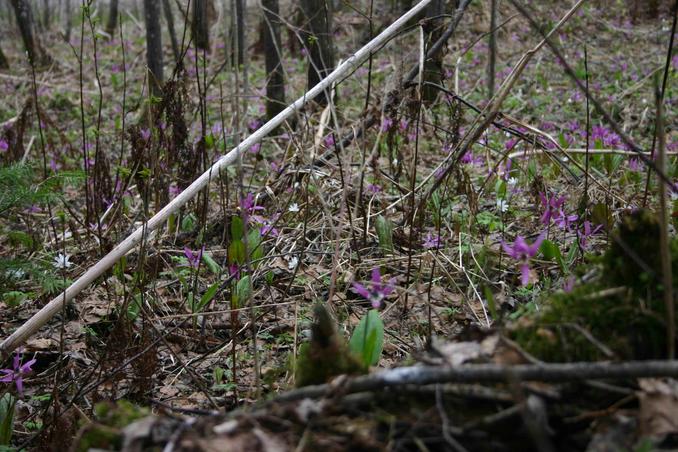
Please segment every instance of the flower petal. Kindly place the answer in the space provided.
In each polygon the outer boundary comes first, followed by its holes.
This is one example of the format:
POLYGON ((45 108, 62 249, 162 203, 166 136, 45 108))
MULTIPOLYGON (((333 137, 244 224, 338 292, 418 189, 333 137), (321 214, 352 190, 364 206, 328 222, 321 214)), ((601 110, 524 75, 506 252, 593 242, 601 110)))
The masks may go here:
POLYGON ((367 299, 370 299, 370 295, 371 295, 369 291, 366 287, 361 284, 357 283, 354 282, 353 285, 352 289, 354 292, 367 299))

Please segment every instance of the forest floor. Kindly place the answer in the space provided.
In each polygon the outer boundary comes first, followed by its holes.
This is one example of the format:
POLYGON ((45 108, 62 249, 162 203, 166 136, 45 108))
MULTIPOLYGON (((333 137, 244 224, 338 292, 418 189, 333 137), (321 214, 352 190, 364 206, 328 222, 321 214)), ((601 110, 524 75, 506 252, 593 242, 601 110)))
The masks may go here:
MULTIPOLYGON (((384 346, 369 373, 408 364, 453 365, 476 361, 509 364, 666 358, 665 323, 636 323, 639 309, 663 320, 662 291, 654 286, 659 252, 642 247, 659 239, 655 219, 640 219, 652 240, 634 235, 631 257, 614 254, 618 236, 638 230, 628 215, 643 207, 658 213, 658 180, 619 135, 587 101, 546 46, 536 53, 507 95, 496 121, 464 155, 454 154, 487 101, 488 13, 472 2, 449 43, 442 64, 442 89, 419 107, 417 83, 401 88, 402 77, 419 59, 419 29, 411 26, 336 87, 335 108, 309 107, 216 178, 208 189, 66 307, 22 346, 22 361, 36 359, 16 401, 12 445, 28 448, 120 448, 123 436, 187 450, 387 449, 452 450, 503 449, 597 450, 596 441, 623 449, 650 450, 678 431, 674 418, 658 426, 647 419, 678 409, 678 389, 672 379, 608 383, 530 383, 421 386, 341 397, 343 381, 335 382, 324 400, 275 402, 275 396, 295 387, 295 362, 312 332, 314 304, 325 303, 336 321, 339 334, 349 338, 374 307, 383 323, 377 346, 384 346), (573 292, 583 299, 600 297, 632 306, 623 316, 607 311, 594 319, 565 310, 573 292), (379 122, 346 147, 339 138, 362 127, 370 114, 379 122), (166 416, 133 429, 120 436, 123 426, 150 413, 166 416), (407 195, 415 185, 417 203, 437 179, 441 186, 419 205, 407 195), (255 410, 224 414, 272 398, 255 410), (555 323, 539 324, 548 311, 557 312, 555 323), (384 111, 382 101, 391 96, 396 102, 384 111), (560 330, 572 324, 578 338, 560 330), (447 157, 457 159, 448 175, 447 157), (606 316, 618 323, 601 327, 606 316)), ((12 69, 1 71, 0 146, 0 338, 5 338, 188 185, 200 173, 265 121, 264 58, 252 45, 245 74, 234 71, 221 40, 206 54, 187 49, 184 72, 167 63, 163 99, 150 99, 145 89, 145 38, 139 20, 123 14, 120 39, 97 35, 99 24, 77 21, 69 44, 55 31, 42 36, 56 63, 32 76, 15 31, 0 31, 12 69)), ((575 73, 628 136, 642 149, 653 149, 656 122, 655 87, 665 72, 671 23, 666 17, 632 23, 624 8, 605 8, 586 4, 553 36, 575 73)), ((519 13, 503 1, 499 20, 496 86, 500 87, 521 58, 542 39, 519 13)), ((670 59, 663 115, 669 179, 678 178, 676 116, 678 55, 670 59)), ((335 14, 337 58, 346 58, 367 41, 365 18, 346 7, 335 14)), ((284 65, 288 101, 303 95, 307 60, 295 37, 284 34, 284 65)), ((571 2, 548 2, 533 6, 532 14, 549 29, 567 12, 571 2)), ((676 197, 670 188, 670 234, 675 232, 676 197)), ((389 5, 380 5, 378 24, 396 18, 389 5)), ((0 395, 15 393, 13 384, 5 384, 0 395)))

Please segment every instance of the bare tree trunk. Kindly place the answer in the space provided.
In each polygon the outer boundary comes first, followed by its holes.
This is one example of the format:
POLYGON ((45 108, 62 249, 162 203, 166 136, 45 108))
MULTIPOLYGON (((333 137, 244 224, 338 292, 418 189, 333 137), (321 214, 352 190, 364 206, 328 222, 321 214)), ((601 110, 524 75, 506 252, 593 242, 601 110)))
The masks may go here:
POLYGON ((65 0, 65 16, 66 21, 64 37, 66 42, 70 42, 70 38, 72 29, 72 21, 71 0, 65 0))
POLYGON ((48 30, 50 25, 50 17, 51 19, 49 0, 43 0, 43 26, 44 30, 48 30))
POLYGON ((169 0, 163 0, 163 8, 170 38, 175 61, 175 64, 179 62, 181 57, 175 29, 174 24, 174 18, 172 8, 169 0))
POLYGON ((238 66, 243 65, 244 61, 245 50, 245 29, 244 6, 243 0, 234 0, 234 6, 236 22, 236 47, 237 53, 235 61, 236 61, 238 66))
MULTIPOLYGON (((332 12, 330 0, 302 0, 301 3, 304 15, 307 22, 304 33, 304 44, 308 51, 309 56, 308 81, 308 90, 316 85, 328 74, 334 69, 334 57, 332 33, 332 12)), ((328 101, 329 92, 325 92, 317 97, 315 100, 322 105, 326 105, 328 101)))
POLYGON ((105 30, 108 35, 112 38, 115 36, 115 32, 117 27, 119 4, 119 0, 110 0, 109 5, 109 12, 106 26, 105 30))
POLYGON ((209 31, 207 11, 207 6, 208 0, 193 0, 193 11, 192 32, 192 36, 195 46, 200 49, 209 50, 209 31))
POLYGON ((497 47, 497 30, 496 30, 498 18, 498 0, 491 0, 491 11, 489 43, 489 58, 487 70, 488 98, 489 100, 494 96, 495 88, 496 61, 497 47))
POLYGON ((144 12, 146 29, 147 51, 147 59, 149 86, 151 94, 155 96, 160 96, 163 79, 162 39, 160 23, 160 7, 159 0, 144 0, 144 12))
POLYGON ((41 45, 38 37, 34 32, 34 20, 28 0, 10 0, 15 12, 16 18, 28 56, 30 63, 37 67, 42 67, 50 65, 52 61, 51 57, 45 52, 41 45))
MULTIPOLYGON (((433 0, 425 10, 424 30, 426 39, 426 49, 428 49, 433 43, 437 41, 442 33, 442 19, 445 9, 445 2, 442 0, 433 0)), ((424 64, 424 81, 436 84, 440 84, 443 77, 443 66, 442 64, 443 54, 441 53, 434 58, 427 59, 424 64)), ((425 102, 433 102, 440 91, 430 86, 425 86, 422 91, 422 97, 425 102)))
POLYGON ((265 58, 265 65, 268 76, 266 88, 266 93, 267 101, 266 105, 267 119, 271 119, 286 107, 285 98, 285 94, 284 77, 282 63, 279 13, 278 0, 262 0, 262 7, 264 8, 263 23, 262 27, 265 58))

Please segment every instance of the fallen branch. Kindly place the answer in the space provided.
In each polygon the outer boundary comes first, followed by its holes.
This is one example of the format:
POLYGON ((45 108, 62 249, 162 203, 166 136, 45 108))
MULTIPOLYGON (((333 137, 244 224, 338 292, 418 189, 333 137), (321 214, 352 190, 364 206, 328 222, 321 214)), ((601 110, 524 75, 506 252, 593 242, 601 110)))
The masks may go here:
POLYGON ((336 82, 347 75, 356 68, 371 54, 378 49, 412 18, 425 8, 433 0, 422 0, 377 36, 347 59, 323 80, 244 140, 236 147, 221 158, 181 193, 143 225, 136 230, 81 276, 63 292, 52 300, 0 344, 0 356, 5 358, 15 349, 51 319, 64 305, 92 283, 145 238, 152 231, 157 229, 166 222, 169 217, 210 183, 213 177, 217 177, 222 170, 234 162, 241 154, 281 125, 309 101, 332 86, 336 82))
POLYGON ((368 391, 379 391, 389 388, 411 385, 422 385, 452 383, 483 383, 517 381, 572 382, 589 380, 664 377, 678 377, 678 361, 633 361, 616 363, 604 362, 589 362, 507 366, 492 364, 482 364, 447 367, 421 366, 396 368, 379 373, 349 379, 343 385, 329 384, 306 386, 279 395, 266 403, 284 402, 320 397, 336 392, 346 394, 368 391))

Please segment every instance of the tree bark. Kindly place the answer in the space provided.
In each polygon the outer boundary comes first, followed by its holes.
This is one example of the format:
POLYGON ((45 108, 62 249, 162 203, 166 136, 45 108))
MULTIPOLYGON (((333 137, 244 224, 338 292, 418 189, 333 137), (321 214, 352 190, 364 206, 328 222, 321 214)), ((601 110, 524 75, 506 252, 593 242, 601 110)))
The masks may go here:
POLYGON ((245 29, 244 6, 243 0, 234 0, 234 4, 236 23, 236 56, 235 60, 238 66, 243 65, 245 52, 245 29))
POLYGON ((117 26, 118 16, 118 12, 119 0, 110 0, 109 7, 109 13, 107 22, 105 30, 108 35, 112 38, 115 36, 115 31, 117 26))
POLYGON ((209 31, 207 9, 208 0, 193 0, 193 10, 192 33, 193 42, 196 47, 200 49, 209 50, 209 31))
POLYGON ((497 45, 497 30, 495 30, 498 20, 498 0, 491 0, 491 13, 489 43, 489 58, 487 70, 488 98, 489 100, 494 96, 495 90, 495 85, 497 45))
POLYGON ((49 0, 43 0, 43 26, 44 30, 48 30, 49 28, 51 15, 50 13, 50 9, 49 0))
POLYGON ((174 24, 174 18, 172 8, 169 0, 163 0, 163 8, 170 38, 173 52, 175 60, 175 64, 179 62, 181 57, 175 29, 174 24))
MULTIPOLYGON (((332 12, 330 0, 301 0, 304 15, 307 22, 303 33, 304 41, 309 57, 308 78, 308 88, 309 90, 316 85, 328 74, 334 69, 334 61, 333 40, 331 31, 332 25, 332 12)), ((315 100, 322 105, 326 105, 328 102, 329 90, 319 95, 315 100)))
POLYGON ((70 38, 72 29, 71 4, 71 0, 65 0, 65 16, 66 21, 64 37, 66 42, 70 42, 70 38))
POLYGON ((267 78, 266 92, 267 100, 266 107, 267 117, 269 120, 285 108, 285 92, 283 68, 282 66, 280 28, 278 0, 262 0, 262 6, 264 10, 262 27, 267 78))
MULTIPOLYGON (((425 14, 424 29, 426 40, 426 50, 439 39, 442 33, 442 17, 445 11, 443 0, 433 0, 426 10, 425 14)), ((441 52, 433 58, 426 58, 424 65, 424 81, 436 84, 440 84, 443 77, 443 56, 441 52)), ((438 90, 429 86, 424 86, 422 94, 423 100, 428 103, 433 102, 439 93, 438 90)))
POLYGON ((161 96, 161 87, 163 80, 162 38, 160 23, 160 7, 159 0, 144 0, 144 12, 146 29, 147 51, 147 59, 149 86, 151 94, 157 96, 161 96))
POLYGON ((15 12, 16 19, 21 33, 23 42, 28 55, 29 61, 34 67, 42 67, 50 65, 52 61, 51 57, 46 53, 42 47, 38 37, 34 31, 35 26, 32 12, 28 0, 10 0, 15 12))

